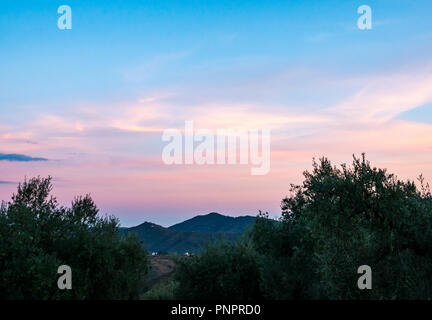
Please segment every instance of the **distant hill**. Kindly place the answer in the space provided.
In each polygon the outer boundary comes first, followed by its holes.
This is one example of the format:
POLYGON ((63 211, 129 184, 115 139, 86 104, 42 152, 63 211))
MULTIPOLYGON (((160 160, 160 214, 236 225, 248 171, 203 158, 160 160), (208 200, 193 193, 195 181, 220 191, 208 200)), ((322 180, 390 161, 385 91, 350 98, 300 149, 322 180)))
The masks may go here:
POLYGON ((256 218, 251 216, 244 216, 235 218, 221 215, 217 213, 211 213, 206 215, 198 216, 167 228, 161 226, 150 222, 145 222, 137 226, 129 228, 120 228, 121 232, 126 235, 131 233, 136 235, 139 239, 144 241, 144 248, 151 252, 182 253, 189 252, 198 253, 206 242, 224 239, 228 241, 236 241, 247 228, 252 226, 256 218))
POLYGON ((172 230, 188 232, 213 233, 225 233, 236 234, 244 232, 255 223, 256 217, 251 216, 229 217, 213 212, 206 215, 197 216, 183 222, 174 225, 168 228, 172 230))
POLYGON ((205 233, 191 232, 186 232, 169 229, 149 222, 133 227, 120 230, 125 234, 135 234, 140 240, 144 241, 144 248, 151 252, 181 253, 190 252, 195 253, 200 251, 201 248, 208 242, 223 238, 229 241, 234 241, 238 238, 240 234, 205 233))

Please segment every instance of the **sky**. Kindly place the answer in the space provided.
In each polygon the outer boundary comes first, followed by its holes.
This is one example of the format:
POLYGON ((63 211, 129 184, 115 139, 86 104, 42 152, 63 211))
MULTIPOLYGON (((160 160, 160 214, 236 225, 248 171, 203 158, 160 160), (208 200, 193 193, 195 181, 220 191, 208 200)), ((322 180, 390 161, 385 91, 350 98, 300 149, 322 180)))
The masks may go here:
POLYGON ((147 1, 1 0, 0 5, 0 200, 9 200, 18 183, 27 177, 52 175, 55 194, 61 204, 68 205, 75 196, 90 193, 103 214, 116 215, 124 227, 150 221, 167 226, 197 215, 215 211, 227 215, 256 215, 258 210, 267 211, 274 217, 280 216, 280 201, 289 194, 290 183, 301 183, 303 171, 311 168, 312 159, 326 156, 336 165, 352 162, 352 155, 364 152, 373 165, 387 168, 401 179, 414 179, 422 172, 428 181, 432 181, 432 4, 430 0, 301 1, 229 1, 217 0, 147 1), (220 128, 271 128, 271 171, 265 175, 251 175, 249 165, 165 165, 161 155, 166 143, 161 140, 163 131, 169 128, 183 129, 187 120, 194 120, 194 126, 215 131, 220 128), (359 30, 357 8, 366 4, 372 9, 372 30, 359 30), (57 8, 67 4, 72 10, 72 30, 59 30, 57 8))

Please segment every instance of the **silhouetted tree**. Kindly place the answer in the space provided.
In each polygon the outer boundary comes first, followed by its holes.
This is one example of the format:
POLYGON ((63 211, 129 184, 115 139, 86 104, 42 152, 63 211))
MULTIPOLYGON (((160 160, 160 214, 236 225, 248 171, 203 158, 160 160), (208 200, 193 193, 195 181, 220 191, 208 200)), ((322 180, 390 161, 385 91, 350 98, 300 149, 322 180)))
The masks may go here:
POLYGON ((0 211, 0 299, 123 299, 138 298, 149 264, 141 243, 135 238, 130 237, 122 239, 118 230, 118 220, 113 217, 100 217, 96 206, 89 195, 75 199, 70 208, 60 206, 51 194, 52 189, 51 178, 43 178, 37 177, 20 184, 16 193, 8 203, 3 202, 0 211), (62 263, 72 267, 72 290, 59 290, 57 286, 58 275, 57 270, 62 263))
POLYGON ((217 299, 228 300, 245 300, 260 299, 262 296, 259 287, 259 275, 257 266, 254 255, 254 251, 250 244, 241 241, 234 244, 227 242, 219 242, 208 245, 201 254, 188 257, 182 257, 177 262, 174 278, 177 282, 175 293, 175 297, 182 299, 213 300, 217 299))
POLYGON ((355 157, 351 166, 334 167, 326 157, 313 162, 313 170, 304 172, 305 179, 301 185, 291 185, 290 195, 282 200, 282 216, 279 222, 269 219, 267 214, 260 214, 251 231, 240 244, 211 246, 201 254, 191 259, 184 259, 177 265, 176 276, 179 285, 177 294, 180 298, 227 299, 264 297, 268 299, 432 299, 432 196, 423 178, 419 178, 419 187, 412 181, 402 181, 385 170, 372 167, 364 155, 360 158, 355 157), (360 290, 356 283, 360 276, 357 271, 360 265, 369 265, 372 270, 372 290, 360 290))
POLYGON ((325 158, 320 159, 319 163, 314 162, 312 172, 304 172, 305 180, 301 186, 291 185, 291 195, 282 201, 282 219, 279 225, 270 224, 265 217, 258 220, 252 234, 256 249, 259 253, 261 283, 267 298, 284 298, 375 299, 432 299, 432 199, 428 187, 420 177, 420 191, 412 181, 403 182, 385 170, 372 167, 363 154, 361 159, 354 157, 352 168, 342 164, 341 169, 335 167, 325 158), (357 270, 360 265, 370 265, 373 273, 373 290, 359 290, 357 286, 358 275, 357 270))

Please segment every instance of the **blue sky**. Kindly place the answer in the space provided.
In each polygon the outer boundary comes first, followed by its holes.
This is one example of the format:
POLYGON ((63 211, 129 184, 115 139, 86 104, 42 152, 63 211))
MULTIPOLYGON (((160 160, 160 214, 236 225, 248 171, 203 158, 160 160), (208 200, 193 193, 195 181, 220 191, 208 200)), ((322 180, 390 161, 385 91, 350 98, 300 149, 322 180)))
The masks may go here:
POLYGON ((430 37, 431 23, 430 14, 432 5, 426 1, 390 1, 370 1, 373 10, 374 32, 363 32, 357 29, 357 7, 364 2, 354 1, 117 1, 69 1, 73 14, 73 30, 61 31, 56 28, 58 15, 55 9, 65 1, 6 1, 0 3, 0 55, 2 71, 0 95, 4 102, 21 104, 29 99, 51 104, 55 108, 59 98, 69 101, 80 99, 111 99, 136 94, 144 88, 175 84, 181 81, 193 81, 196 76, 248 63, 264 68, 292 65, 363 73, 391 67, 413 52, 430 49, 423 37, 430 37))
MULTIPOLYGON (((384 1, 112 1, 19 1, 1 0, 0 5, 0 153, 50 159, 42 162, 1 162, 0 181, 21 181, 25 175, 50 174, 56 177, 56 186, 61 199, 67 203, 77 193, 91 192, 105 212, 114 213, 127 225, 136 224, 145 219, 166 224, 201 213, 216 211, 228 214, 255 214, 259 208, 278 215, 280 199, 286 194, 288 183, 301 180, 301 172, 309 167, 313 156, 327 155, 339 162, 349 161, 351 154, 366 151, 377 163, 400 170, 401 175, 412 176, 422 169, 428 173, 429 132, 431 121, 431 86, 432 2, 406 0, 384 1), (198 124, 217 127, 248 123, 268 125, 273 129, 274 172, 260 182, 269 192, 254 187, 247 193, 243 188, 257 182, 250 177, 226 178, 233 172, 199 168, 187 174, 184 168, 166 168, 160 164, 161 141, 159 131, 172 126, 179 127, 188 119, 196 119, 198 124), (357 7, 365 4, 372 8, 373 30, 357 29, 357 7), (57 8, 64 3, 72 8, 72 30, 59 30, 57 8), (212 184, 199 181, 200 174, 210 177, 225 176, 228 187, 225 193, 221 191, 219 181, 212 184), (185 200, 178 204, 170 201, 172 194, 185 200), (392 130, 400 135, 400 140, 388 142, 395 137, 392 130), (406 158, 407 150, 415 152, 415 157, 406 158), (242 190, 238 200, 233 199, 236 190, 242 190), (192 199, 206 190, 197 203, 192 199), (283 125, 277 120, 290 118, 288 122, 283 125), (149 184, 157 187, 157 191, 147 189, 149 184), (136 190, 145 190, 149 196, 144 196, 136 190), (172 187, 181 183, 181 192, 172 187)), ((1 199, 9 198, 13 184, 0 185, 1 199)))

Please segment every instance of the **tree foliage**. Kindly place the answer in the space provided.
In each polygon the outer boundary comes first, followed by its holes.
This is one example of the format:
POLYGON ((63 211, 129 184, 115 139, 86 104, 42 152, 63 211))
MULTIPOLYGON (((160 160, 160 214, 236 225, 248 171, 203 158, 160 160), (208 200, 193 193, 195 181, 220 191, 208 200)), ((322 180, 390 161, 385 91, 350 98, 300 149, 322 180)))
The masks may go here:
POLYGON ((43 178, 37 177, 18 185, 17 193, 13 195, 10 202, 1 204, 0 213, 0 299, 124 299, 137 298, 148 270, 148 260, 140 242, 134 236, 122 239, 118 229, 118 220, 113 217, 101 217, 95 204, 89 195, 75 198, 70 208, 60 206, 51 194, 52 189, 51 178, 43 178), (57 286, 57 268, 63 264, 71 266, 73 285, 71 290, 59 290, 57 286))
POLYGON ((254 250, 248 243, 244 242, 231 243, 223 241, 222 242, 210 243, 201 254, 178 259, 174 278, 178 284, 175 291, 175 296, 180 299, 210 300, 214 299, 227 300, 242 300, 261 299, 261 294, 257 280, 259 276, 258 267, 254 258, 254 250))
POLYGON ((351 166, 335 167, 325 157, 314 163, 312 171, 305 171, 302 185, 291 185, 289 196, 282 200, 282 217, 277 224, 265 214, 261 214, 247 238, 250 245, 246 260, 234 259, 235 253, 244 252, 215 247, 208 251, 202 256, 188 262, 188 266, 180 265, 179 288, 186 284, 186 290, 204 298, 223 298, 232 296, 223 294, 227 285, 219 280, 237 274, 234 270, 253 270, 247 281, 225 282, 232 283, 233 296, 241 296, 241 288, 259 287, 260 293, 254 292, 255 296, 261 294, 268 299, 432 299, 432 198, 428 187, 421 176, 417 187, 413 181, 402 181, 385 170, 372 167, 363 154, 361 158, 355 157, 351 166), (369 265, 372 270, 372 290, 360 290, 356 283, 360 276, 357 271, 360 265, 369 265))
POLYGON ((305 171, 303 185, 291 185, 291 195, 282 201, 282 219, 279 225, 272 225, 265 231, 259 229, 267 221, 260 221, 255 227, 254 237, 257 249, 261 255, 261 277, 264 290, 269 298, 288 297, 282 293, 292 292, 291 297, 296 298, 363 299, 432 299, 432 281, 430 275, 432 271, 432 199, 428 187, 420 177, 420 191, 412 181, 403 182, 385 170, 372 167, 363 154, 362 158, 354 158, 352 166, 341 165, 341 169, 331 165, 329 159, 323 158, 318 162, 314 161, 312 172, 305 171), (357 268, 362 265, 369 265, 373 272, 373 290, 359 290, 357 286, 357 268))

